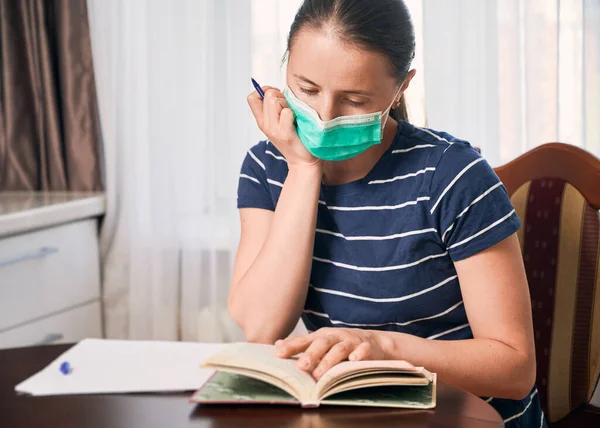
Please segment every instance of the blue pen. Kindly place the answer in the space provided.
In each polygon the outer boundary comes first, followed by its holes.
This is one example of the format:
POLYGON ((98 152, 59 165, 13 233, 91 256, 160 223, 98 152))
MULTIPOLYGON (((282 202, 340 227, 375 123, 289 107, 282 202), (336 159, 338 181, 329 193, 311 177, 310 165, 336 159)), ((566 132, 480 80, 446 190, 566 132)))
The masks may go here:
POLYGON ((257 92, 263 100, 265 95, 264 92, 258 83, 252 78, 251 79, 252 83, 257 92))
POLYGON ((67 375, 72 371, 71 367, 68 361, 65 361, 61 363, 59 369, 62 374, 67 375))

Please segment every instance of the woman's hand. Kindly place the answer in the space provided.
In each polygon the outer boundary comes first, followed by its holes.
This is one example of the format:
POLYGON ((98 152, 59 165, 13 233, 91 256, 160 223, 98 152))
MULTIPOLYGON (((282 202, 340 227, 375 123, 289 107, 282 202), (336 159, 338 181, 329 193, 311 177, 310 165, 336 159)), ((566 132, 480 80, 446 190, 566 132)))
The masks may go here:
POLYGON ((367 360, 381 360, 386 359, 386 353, 384 349, 385 337, 372 330, 367 330, 343 328, 322 328, 317 331, 307 335, 280 340, 275 343, 277 356, 281 358, 289 358, 297 354, 301 353, 296 366, 303 371, 310 372, 315 379, 319 379, 327 370, 340 362, 348 359, 352 361, 367 360))
POLYGON ((294 125, 294 121, 295 117, 293 112, 289 107, 282 92, 275 88, 266 86, 263 88, 265 95, 264 101, 260 98, 259 94, 255 91, 250 94, 247 99, 250 107, 258 125, 261 130, 285 157, 290 167, 299 166, 311 166, 321 167, 322 161, 313 156, 303 145, 299 138, 294 125))

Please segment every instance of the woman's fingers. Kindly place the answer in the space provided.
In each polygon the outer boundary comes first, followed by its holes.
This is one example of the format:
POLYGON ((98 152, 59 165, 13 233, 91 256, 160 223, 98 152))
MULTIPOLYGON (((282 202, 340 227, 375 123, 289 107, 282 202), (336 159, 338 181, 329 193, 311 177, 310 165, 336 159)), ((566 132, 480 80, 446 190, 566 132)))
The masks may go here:
POLYGON ((284 107, 281 111, 280 115, 279 124, 280 128, 285 132, 291 133, 295 132, 295 125, 294 127, 295 116, 294 112, 288 107, 284 107))
POLYGON ((368 342, 362 342, 355 350, 351 352, 349 358, 351 361, 355 361, 366 360, 370 358, 371 350, 371 344, 368 342))
POLYGON ((316 338, 302 354, 297 362, 298 368, 305 371, 312 371, 318 363, 327 353, 331 348, 334 343, 330 338, 322 336, 316 338))
POLYGON ((274 89, 270 89, 265 92, 265 98, 263 102, 263 117, 266 123, 265 125, 267 132, 273 133, 278 130, 279 120, 280 114, 284 106, 285 100, 282 93, 274 89))
POLYGON ((324 328, 307 335, 279 340, 275 344, 277 357, 288 358, 301 353, 297 362, 297 367, 303 371, 311 372, 313 377, 318 380, 332 367, 346 360, 355 361, 375 359, 382 359, 382 351, 369 335, 354 329, 345 329, 324 328))
MULTIPOLYGON (((265 131, 264 120, 264 102, 260 95, 259 95, 257 91, 253 91, 247 96, 247 101, 254 116, 260 129, 264 132, 265 131)), ((271 91, 280 92, 277 88, 269 86, 262 87, 264 93, 271 91)))
POLYGON ((342 341, 336 343, 322 359, 312 373, 313 377, 318 380, 325 372, 335 365, 347 359, 349 355, 354 349, 355 345, 349 341, 342 341))
POLYGON ((374 358, 372 344, 363 337, 355 337, 344 332, 330 329, 322 329, 314 333, 307 335, 280 340, 275 343, 276 355, 281 358, 289 358, 297 354, 301 354, 297 362, 297 368, 307 372, 311 372, 313 377, 318 380, 328 369, 345 360, 358 361, 374 358))
POLYGON ((294 165, 307 166, 321 172, 322 161, 314 157, 303 145, 297 132, 295 124, 296 117, 293 112, 289 107, 284 95, 279 89, 267 86, 263 87, 265 97, 262 100, 256 91, 252 93, 248 96, 248 102, 255 118, 260 129, 281 153, 289 165, 294 165))
POLYGON ((255 91, 248 95, 247 101, 255 119, 260 129, 264 132, 263 127, 263 101, 258 93, 255 91))
POLYGON ((282 340, 276 342, 275 344, 277 357, 282 358, 289 358, 293 356, 306 350, 311 343, 312 343, 313 339, 310 335, 305 335, 303 336, 295 337, 282 340))

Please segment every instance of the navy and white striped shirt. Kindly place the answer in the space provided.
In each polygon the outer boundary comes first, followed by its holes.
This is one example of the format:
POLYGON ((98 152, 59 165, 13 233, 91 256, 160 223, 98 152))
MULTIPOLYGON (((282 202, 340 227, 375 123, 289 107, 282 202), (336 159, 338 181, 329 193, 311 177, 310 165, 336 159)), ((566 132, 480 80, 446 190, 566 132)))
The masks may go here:
MULTIPOLYGON (((310 286, 302 318, 309 332, 324 327, 349 327, 401 332, 429 339, 451 340, 472 338, 454 263, 488 248, 516 232, 521 224, 504 187, 488 163, 466 142, 445 133, 417 127, 400 120, 397 134, 391 146, 367 175, 360 180, 337 186, 321 185, 310 286)), ((238 192, 238 208, 258 208, 274 210, 288 172, 286 160, 272 143, 264 141, 251 148, 242 166, 238 192)), ((545 426, 535 387, 525 400, 490 399, 492 403, 510 426, 545 426)))

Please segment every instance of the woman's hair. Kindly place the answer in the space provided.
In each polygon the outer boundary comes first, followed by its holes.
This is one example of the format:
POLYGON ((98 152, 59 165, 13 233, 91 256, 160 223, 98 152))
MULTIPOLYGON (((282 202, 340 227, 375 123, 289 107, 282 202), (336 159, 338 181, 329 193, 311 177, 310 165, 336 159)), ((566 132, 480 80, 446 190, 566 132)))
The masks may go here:
MULTIPOLYGON (((290 29, 287 45, 287 55, 291 50, 294 40, 301 29, 321 30, 325 29, 335 32, 342 41, 353 44, 365 49, 382 53, 388 58, 392 74, 401 85, 407 75, 415 53, 415 40, 413 23, 408 9, 403 0, 304 0, 297 13, 290 29)), ((408 116, 404 96, 402 96, 399 107, 391 111, 390 115, 395 119, 408 120, 408 116)))

